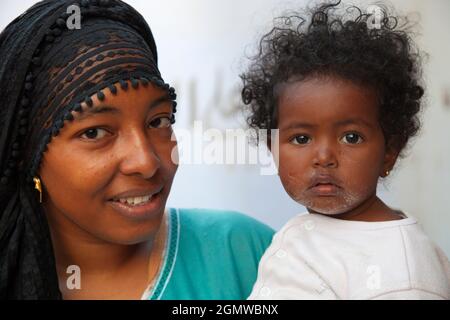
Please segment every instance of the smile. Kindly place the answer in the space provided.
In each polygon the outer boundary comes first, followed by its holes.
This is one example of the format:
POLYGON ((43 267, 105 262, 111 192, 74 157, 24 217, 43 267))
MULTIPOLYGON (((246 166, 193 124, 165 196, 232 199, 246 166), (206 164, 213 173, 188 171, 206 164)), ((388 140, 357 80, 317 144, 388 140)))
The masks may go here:
POLYGON ((118 202, 132 206, 136 206, 143 205, 147 203, 152 200, 153 196, 152 194, 144 196, 138 197, 121 198, 117 200, 113 200, 113 201, 118 202))
POLYGON ((146 195, 141 196, 127 197, 123 197, 107 201, 108 205, 110 205, 116 212, 125 217, 138 220, 142 220, 154 217, 160 212, 163 205, 162 188, 158 192, 146 195))

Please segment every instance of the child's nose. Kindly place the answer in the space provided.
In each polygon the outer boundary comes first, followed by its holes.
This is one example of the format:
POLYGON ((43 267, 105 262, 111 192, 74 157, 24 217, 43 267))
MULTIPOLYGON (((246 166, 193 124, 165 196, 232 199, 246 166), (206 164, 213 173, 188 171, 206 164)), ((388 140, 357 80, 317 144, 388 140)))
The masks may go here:
POLYGON ((147 136, 143 133, 130 134, 129 138, 124 144, 122 152, 123 156, 120 169, 123 174, 128 175, 138 175, 145 179, 148 179, 154 176, 160 167, 161 163, 160 159, 155 149, 147 136))
POLYGON ((338 161, 336 156, 336 152, 334 149, 333 145, 330 143, 321 143, 323 144, 317 146, 315 153, 314 160, 313 158, 313 163, 315 167, 334 168, 338 166, 338 161))

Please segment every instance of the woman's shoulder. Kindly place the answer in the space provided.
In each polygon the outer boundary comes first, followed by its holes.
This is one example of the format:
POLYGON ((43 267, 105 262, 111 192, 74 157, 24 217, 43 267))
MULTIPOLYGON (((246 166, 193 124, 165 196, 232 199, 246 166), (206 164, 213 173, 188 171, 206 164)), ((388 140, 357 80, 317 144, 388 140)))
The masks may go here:
POLYGON ((261 257, 271 242, 274 231, 266 225, 244 214, 235 211, 203 209, 172 209, 170 211, 170 229, 176 244, 175 262, 169 285, 164 294, 163 299, 245 299, 249 295, 256 278, 258 264, 261 257))
POLYGON ((227 210, 205 209, 172 209, 172 216, 178 217, 179 225, 180 242, 184 245, 189 244, 193 246, 202 247, 209 252, 214 249, 221 250, 227 250, 231 254, 235 254, 241 251, 253 251, 258 257, 262 254, 270 244, 274 233, 273 229, 261 222, 240 212, 227 210))
POLYGON ((265 224, 249 216, 237 211, 228 210, 206 209, 195 208, 191 209, 185 209, 181 208, 179 209, 173 209, 177 211, 180 218, 180 223, 186 227, 193 229, 226 233, 247 233, 251 231, 261 234, 263 236, 272 236, 275 231, 265 224))

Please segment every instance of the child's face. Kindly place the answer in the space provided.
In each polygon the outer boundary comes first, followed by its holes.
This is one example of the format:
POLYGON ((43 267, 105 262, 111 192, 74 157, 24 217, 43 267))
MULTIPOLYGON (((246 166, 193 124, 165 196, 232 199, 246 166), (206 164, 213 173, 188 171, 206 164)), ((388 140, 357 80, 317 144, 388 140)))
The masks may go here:
POLYGON ((281 91, 278 102, 279 156, 279 174, 284 188, 293 199, 308 208, 308 211, 331 215, 346 213, 358 208, 375 197, 378 178, 385 175, 386 170, 391 170, 397 156, 397 152, 387 152, 383 133, 378 120, 378 104, 376 95, 373 91, 348 81, 331 77, 321 77, 285 84, 281 91))

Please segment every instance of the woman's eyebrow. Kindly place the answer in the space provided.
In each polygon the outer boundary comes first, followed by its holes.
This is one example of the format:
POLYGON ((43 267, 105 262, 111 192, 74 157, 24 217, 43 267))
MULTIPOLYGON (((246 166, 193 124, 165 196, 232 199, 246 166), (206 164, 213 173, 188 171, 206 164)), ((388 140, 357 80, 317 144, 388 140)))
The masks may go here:
POLYGON ((120 110, 114 107, 104 105, 102 106, 98 106, 96 107, 83 110, 83 112, 75 117, 75 120, 80 121, 88 118, 94 115, 99 114, 109 113, 112 114, 121 114, 120 110))
MULTIPOLYGON (((79 121, 81 121, 91 117, 98 114, 105 114, 105 113, 121 115, 122 114, 121 110, 115 107, 110 106, 106 105, 101 105, 95 107, 83 110, 83 113, 77 115, 74 120, 79 121)), ((148 110, 152 109, 165 102, 170 102, 171 100, 168 95, 165 95, 159 98, 158 98, 150 103, 148 107, 148 110)))
POLYGON ((149 110, 165 102, 172 102, 172 99, 170 99, 169 95, 165 95, 158 98, 152 102, 151 102, 149 106, 149 110))

